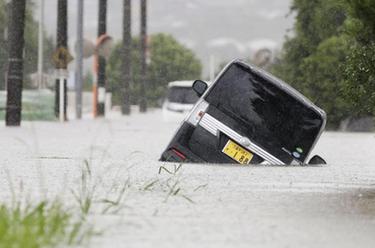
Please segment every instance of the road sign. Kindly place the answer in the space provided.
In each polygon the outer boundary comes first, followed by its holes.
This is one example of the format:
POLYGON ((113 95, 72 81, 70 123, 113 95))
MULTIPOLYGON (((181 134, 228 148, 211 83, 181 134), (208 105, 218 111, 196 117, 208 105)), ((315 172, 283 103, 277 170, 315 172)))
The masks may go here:
POLYGON ((67 48, 63 47, 58 47, 60 48, 57 48, 53 55, 52 59, 54 64, 57 69, 63 69, 67 68, 68 65, 73 59, 72 55, 69 52, 67 48))

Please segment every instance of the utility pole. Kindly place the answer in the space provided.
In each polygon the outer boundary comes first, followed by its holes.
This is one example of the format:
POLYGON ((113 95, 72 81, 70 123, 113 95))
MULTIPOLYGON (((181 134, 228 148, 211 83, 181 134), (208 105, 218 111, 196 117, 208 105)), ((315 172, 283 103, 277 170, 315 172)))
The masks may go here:
POLYGON ((131 34, 131 0, 124 0, 123 9, 123 33, 122 66, 122 83, 123 81, 122 96, 123 100, 122 105, 122 114, 127 115, 131 114, 130 101, 130 93, 131 69, 132 65, 131 52, 132 41, 131 34))
POLYGON ((140 89, 141 93, 140 106, 140 112, 145 113, 143 112, 147 112, 147 104, 146 91, 147 69, 147 0, 141 0, 141 31, 140 35, 141 57, 141 82, 140 89))
POLYGON ((58 76, 56 80, 55 97, 55 114, 60 120, 62 122, 67 120, 67 66, 70 60, 70 56, 67 45, 68 40, 67 25, 67 9, 68 5, 67 0, 58 0, 58 4, 57 29, 57 48, 54 55, 55 64, 58 76))
POLYGON ((45 4, 44 0, 40 0, 39 15, 39 26, 38 45, 38 88, 40 89, 44 87, 44 82, 43 67, 44 43, 44 10, 45 4))
POLYGON ((78 12, 77 21, 77 48, 76 55, 77 53, 76 64, 76 80, 75 84, 76 92, 76 118, 81 120, 82 116, 82 99, 83 77, 83 32, 84 10, 84 0, 77 0, 77 4, 78 4, 77 8, 78 12))
POLYGON ((25 20, 26 0, 12 0, 11 5, 10 18, 8 28, 8 43, 9 41, 8 50, 9 48, 7 87, 6 123, 7 126, 20 126, 21 122, 22 98, 23 74, 23 61, 24 39, 25 20))
MULTIPOLYGON (((98 88, 97 93, 97 116, 104 116, 105 112, 105 108, 106 88, 106 60, 104 56, 102 56, 98 55, 98 61, 97 84, 98 88)), ((99 40, 101 36, 106 35, 107 29, 107 0, 99 0, 99 13, 98 36, 98 40, 99 40)))

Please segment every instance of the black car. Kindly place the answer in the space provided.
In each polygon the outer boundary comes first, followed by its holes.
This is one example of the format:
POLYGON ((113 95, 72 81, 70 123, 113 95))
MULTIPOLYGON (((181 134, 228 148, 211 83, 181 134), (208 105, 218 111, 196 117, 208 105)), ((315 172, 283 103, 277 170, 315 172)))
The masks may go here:
MULTIPOLYGON (((209 87, 205 82, 199 80, 195 81, 193 88, 201 98, 199 100, 182 124, 161 157, 161 161, 178 162, 207 163, 269 164, 285 165, 290 164, 305 164, 311 152, 325 127, 326 121, 326 113, 316 106, 301 94, 287 84, 264 71, 240 60, 235 60, 229 64, 209 87)), ((325 163, 325 161, 316 155, 309 163, 325 163)))

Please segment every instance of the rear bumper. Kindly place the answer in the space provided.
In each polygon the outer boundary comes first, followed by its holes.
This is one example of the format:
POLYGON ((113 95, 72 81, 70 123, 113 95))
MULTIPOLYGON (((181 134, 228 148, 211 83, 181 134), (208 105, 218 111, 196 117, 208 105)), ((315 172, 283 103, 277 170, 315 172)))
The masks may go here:
POLYGON ((207 162, 192 152, 188 147, 188 143, 193 131, 194 131, 195 127, 188 123, 184 122, 172 140, 167 147, 167 148, 162 154, 160 161, 171 162, 176 162, 199 163, 207 163, 207 162), (186 158, 181 158, 181 156, 178 156, 175 151, 180 153, 186 158))

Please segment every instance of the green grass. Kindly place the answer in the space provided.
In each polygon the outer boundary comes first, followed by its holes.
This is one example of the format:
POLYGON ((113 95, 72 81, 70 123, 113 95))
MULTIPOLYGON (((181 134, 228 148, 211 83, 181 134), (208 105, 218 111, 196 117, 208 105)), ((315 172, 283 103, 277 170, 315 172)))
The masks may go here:
POLYGON ((78 204, 69 204, 69 208, 59 200, 47 201, 47 200, 32 204, 21 204, 25 200, 16 196, 11 178, 8 179, 12 196, 12 204, 8 204, 0 203, 0 248, 37 248, 60 247, 67 247, 83 245, 90 241, 91 237, 99 234, 89 222, 89 214, 93 199, 92 193, 88 189, 88 182, 91 177, 91 172, 88 164, 84 164, 87 166, 82 168, 81 184, 74 196, 78 204))
MULTIPOLYGON (((56 119, 54 112, 54 95, 52 92, 46 91, 41 92, 29 90, 23 91, 22 104, 22 119, 26 121, 55 121, 56 119)), ((6 96, 3 90, 0 94, 0 120, 5 120, 5 111, 4 109, 6 105, 6 96)))
POLYGON ((63 245, 68 246, 81 244, 91 236, 92 232, 92 228, 87 228, 84 219, 76 218, 71 212, 67 210, 57 201, 50 203, 44 201, 34 206, 21 207, 19 203, 13 207, 5 205, 0 205, 0 247, 15 248, 22 248, 26 247, 31 248, 54 247, 63 245))
POLYGON ((104 198, 98 198, 96 188, 101 186, 100 181, 96 183, 92 175, 90 161, 85 160, 81 168, 81 174, 78 187, 70 190, 75 200, 69 204, 69 208, 59 200, 49 201, 42 201, 38 203, 30 204, 23 206, 24 198, 20 199, 14 191, 13 184, 11 178, 9 181, 13 204, 8 204, 0 203, 0 248, 26 248, 73 247, 86 244, 90 241, 92 237, 102 234, 93 229, 91 214, 99 214, 103 215, 110 214, 119 214, 124 207, 125 193, 129 187, 129 180, 127 180, 117 188, 113 190, 111 197, 104 198), (94 204, 103 209, 97 213, 93 208, 94 204))

